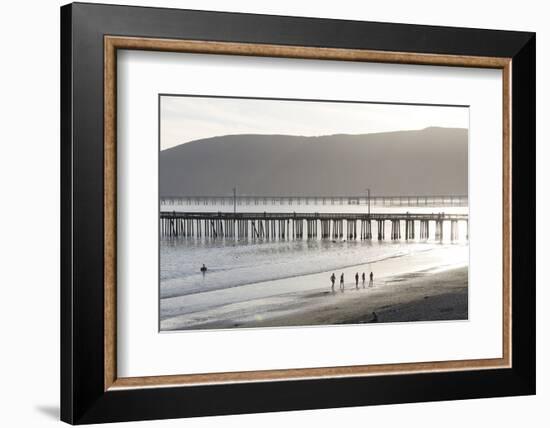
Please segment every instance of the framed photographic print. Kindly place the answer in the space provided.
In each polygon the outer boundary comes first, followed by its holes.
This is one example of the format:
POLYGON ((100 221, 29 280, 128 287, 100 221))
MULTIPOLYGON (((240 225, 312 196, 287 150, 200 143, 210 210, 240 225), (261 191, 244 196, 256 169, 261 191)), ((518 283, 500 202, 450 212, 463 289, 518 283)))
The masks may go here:
POLYGON ((62 420, 74 424, 535 394, 535 35, 531 33, 75 3, 61 8, 62 191, 61 396, 62 420))

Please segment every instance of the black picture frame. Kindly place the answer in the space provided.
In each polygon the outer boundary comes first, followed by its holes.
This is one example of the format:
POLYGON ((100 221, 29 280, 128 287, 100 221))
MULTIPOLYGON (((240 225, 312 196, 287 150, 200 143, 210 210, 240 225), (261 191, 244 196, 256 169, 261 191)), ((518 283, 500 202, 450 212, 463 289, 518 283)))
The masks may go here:
POLYGON ((308 409, 535 394, 535 241, 535 33, 260 15, 75 3, 61 7, 61 420, 73 424, 78 424, 308 409), (443 372, 208 385, 110 390, 104 390, 104 221, 104 127, 104 35, 358 49, 435 54, 504 57, 512 59, 512 257, 512 368, 443 372))

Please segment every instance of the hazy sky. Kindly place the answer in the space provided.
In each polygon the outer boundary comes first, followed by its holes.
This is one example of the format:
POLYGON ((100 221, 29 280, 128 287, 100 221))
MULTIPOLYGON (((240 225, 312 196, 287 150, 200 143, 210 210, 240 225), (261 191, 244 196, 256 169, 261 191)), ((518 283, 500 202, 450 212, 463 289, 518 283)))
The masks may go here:
POLYGON ((390 131, 422 129, 430 126, 468 128, 469 114, 467 107, 453 107, 381 104, 263 100, 228 98, 218 98, 161 96, 161 150, 199 139, 232 134, 277 134, 311 136, 339 134, 359 134, 390 131))

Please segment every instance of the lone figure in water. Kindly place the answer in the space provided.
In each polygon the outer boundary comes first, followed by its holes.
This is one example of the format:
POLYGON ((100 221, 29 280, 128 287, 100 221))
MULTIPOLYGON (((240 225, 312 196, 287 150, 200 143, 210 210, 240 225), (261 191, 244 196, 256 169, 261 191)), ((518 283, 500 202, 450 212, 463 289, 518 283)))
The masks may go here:
POLYGON ((373 317, 371 321, 373 323, 377 323, 378 321, 378 317, 376 313, 377 312, 372 312, 373 317))
POLYGON ((342 273, 340 277, 340 289, 342 289, 343 291, 344 287, 344 273, 342 273))
POLYGON ((358 289, 359 277, 359 275, 357 271, 355 275, 356 289, 358 289))
POLYGON ((332 286, 332 291, 334 291, 335 282, 336 278, 334 273, 333 272, 330 278, 332 286))
POLYGON ((200 269, 200 270, 204 275, 207 271, 207 267, 205 265, 204 263, 200 269))
POLYGON ((373 277, 373 273, 371 270, 370 274, 369 287, 372 287, 373 285, 373 281, 374 275, 373 277))
POLYGON ((365 272, 363 272, 362 275, 362 287, 365 288, 365 283, 366 279, 365 272))

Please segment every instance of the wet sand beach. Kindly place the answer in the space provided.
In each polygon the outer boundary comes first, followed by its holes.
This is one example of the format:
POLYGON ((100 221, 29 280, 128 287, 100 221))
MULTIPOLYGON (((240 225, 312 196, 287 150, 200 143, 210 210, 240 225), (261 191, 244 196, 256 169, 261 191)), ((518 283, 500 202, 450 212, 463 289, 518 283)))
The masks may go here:
POLYGON ((258 327, 270 325, 288 326, 330 324, 355 324, 376 322, 380 323, 447 320, 468 320, 468 271, 465 267, 434 273, 424 271, 390 277, 384 280, 383 287, 380 283, 371 288, 348 289, 343 292, 337 289, 333 292, 328 292, 306 295, 303 299, 317 299, 333 296, 333 301, 326 301, 318 308, 278 318, 249 323, 246 327, 258 327))
MULTIPOLYGON (((269 296, 262 296, 259 290, 266 288, 252 283, 249 290, 241 290, 248 296, 245 300, 237 298, 214 308, 210 307, 200 311, 200 301, 195 301, 198 305, 196 311, 173 316, 161 320, 161 329, 166 331, 173 330, 214 329, 295 326, 348 324, 449 320, 466 320, 468 316, 468 268, 464 266, 449 266, 445 268, 436 268, 430 267, 413 272, 403 272, 375 278, 373 286, 369 286, 368 276, 364 287, 360 279, 358 289, 349 274, 343 291, 339 289, 338 278, 333 292, 329 285, 311 290, 305 290, 269 296), (254 297, 254 290, 260 294, 254 297)), ((318 276, 318 281, 326 282, 329 273, 318 276)), ((222 290, 212 293, 235 293, 237 290, 222 290)), ((177 305, 176 299, 171 299, 172 303, 177 305)), ((295 278, 296 284, 301 279, 295 278)))

